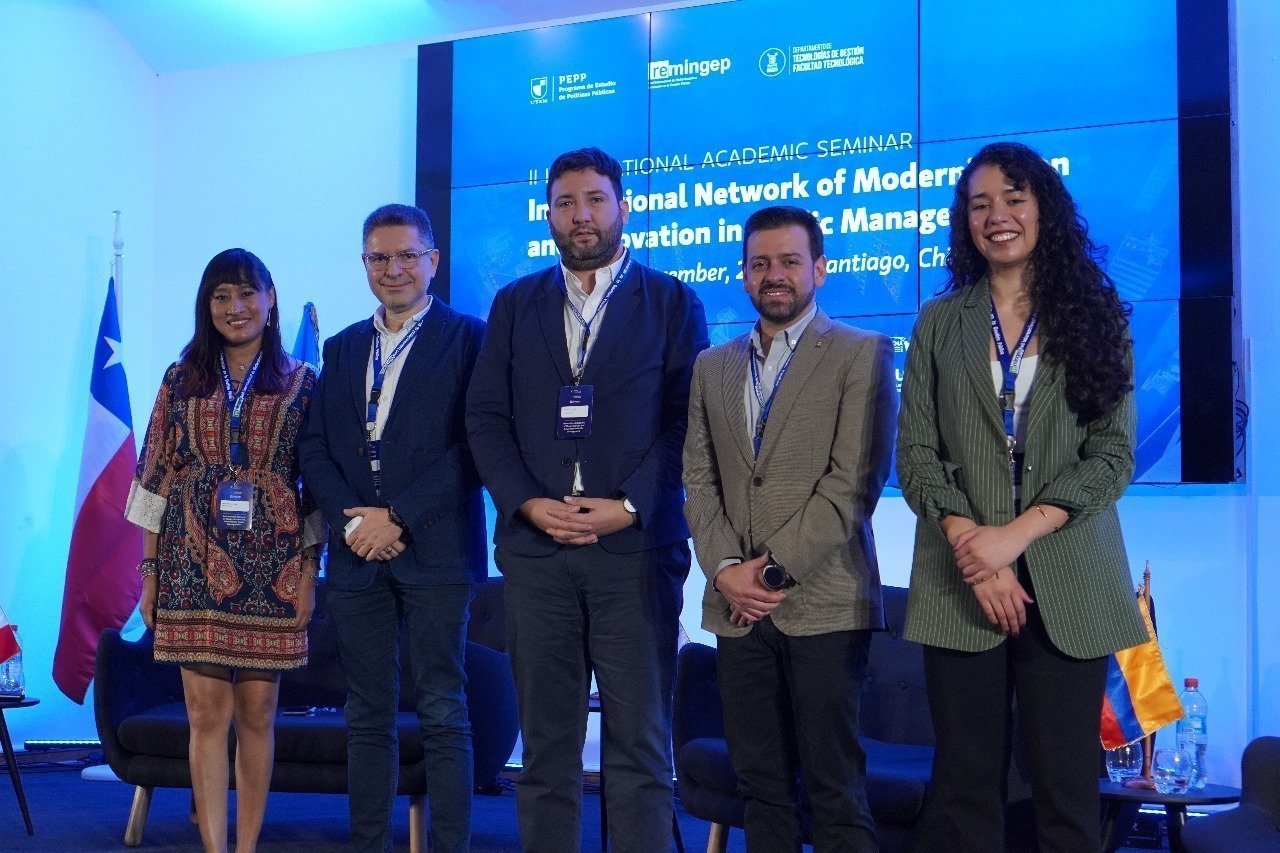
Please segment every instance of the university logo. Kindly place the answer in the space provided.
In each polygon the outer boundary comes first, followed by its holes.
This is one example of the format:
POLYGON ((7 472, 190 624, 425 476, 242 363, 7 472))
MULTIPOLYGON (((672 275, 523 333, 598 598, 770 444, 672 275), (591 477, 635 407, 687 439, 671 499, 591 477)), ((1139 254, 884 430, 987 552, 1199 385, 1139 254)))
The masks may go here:
POLYGON ((549 78, 545 76, 530 79, 530 89, 531 103, 545 103, 548 101, 549 89, 549 78))
POLYGON ((761 55, 759 62, 759 70, 764 76, 775 77, 785 72, 787 64, 787 56, 783 50, 776 48, 768 48, 761 55))

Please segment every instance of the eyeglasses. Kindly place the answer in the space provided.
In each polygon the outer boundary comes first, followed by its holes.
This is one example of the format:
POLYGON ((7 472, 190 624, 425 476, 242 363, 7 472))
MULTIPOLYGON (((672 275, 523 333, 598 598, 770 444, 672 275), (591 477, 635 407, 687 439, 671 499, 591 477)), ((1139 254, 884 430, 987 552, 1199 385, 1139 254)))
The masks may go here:
POLYGON ((406 251, 389 255, 381 253, 368 253, 361 256, 366 265, 371 269, 376 271, 385 270, 393 257, 397 260, 400 266, 405 269, 413 269, 417 267, 421 258, 431 253, 435 249, 429 249, 424 251, 406 251))

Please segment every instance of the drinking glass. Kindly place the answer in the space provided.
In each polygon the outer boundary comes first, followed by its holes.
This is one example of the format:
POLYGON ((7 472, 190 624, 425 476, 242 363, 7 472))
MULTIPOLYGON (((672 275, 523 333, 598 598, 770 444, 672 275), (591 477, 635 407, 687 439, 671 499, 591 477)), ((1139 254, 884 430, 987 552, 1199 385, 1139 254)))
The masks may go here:
POLYGON ((1120 746, 1114 749, 1107 750, 1105 755, 1107 772, 1111 782, 1122 783, 1127 779, 1141 775, 1143 758, 1142 741, 1120 746))
POLYGON ((1187 791, 1191 781, 1193 772, 1193 759, 1184 749, 1160 749, 1155 754, 1153 765, 1153 779, 1158 791, 1164 794, 1181 794, 1187 791))

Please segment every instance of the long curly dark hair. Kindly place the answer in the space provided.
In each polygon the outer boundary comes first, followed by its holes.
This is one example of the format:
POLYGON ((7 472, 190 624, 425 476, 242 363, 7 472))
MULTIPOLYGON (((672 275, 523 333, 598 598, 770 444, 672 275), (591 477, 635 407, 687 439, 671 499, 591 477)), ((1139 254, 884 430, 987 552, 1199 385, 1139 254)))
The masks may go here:
MULTIPOLYGON (((193 337, 182 350, 175 393, 178 398, 207 397, 221 387, 220 362, 224 340, 213 324, 211 302, 214 290, 222 283, 248 284, 259 292, 275 290, 272 277, 262 261, 254 254, 242 248, 232 248, 219 253, 212 258, 204 270, 195 300, 195 327, 193 337)), ((271 305, 261 344, 262 359, 252 389, 255 393, 276 394, 285 391, 291 371, 291 361, 282 346, 278 306, 271 305)))
POLYGON ((951 222, 950 249, 946 264, 950 276, 944 291, 957 291, 978 282, 988 271, 987 262, 973 242, 967 228, 969 184, 974 173, 982 166, 997 166, 1015 188, 1033 193, 1039 208, 1038 239, 1030 255, 1028 293, 1033 311, 1038 315, 1042 353, 1064 367, 1067 404, 1082 425, 1113 411, 1133 385, 1128 358, 1131 346, 1128 324, 1131 307, 1120 300, 1114 283, 1099 263, 1105 253, 1088 236, 1086 223, 1057 171, 1030 147, 1014 142, 996 142, 983 147, 962 171, 950 210, 951 222))

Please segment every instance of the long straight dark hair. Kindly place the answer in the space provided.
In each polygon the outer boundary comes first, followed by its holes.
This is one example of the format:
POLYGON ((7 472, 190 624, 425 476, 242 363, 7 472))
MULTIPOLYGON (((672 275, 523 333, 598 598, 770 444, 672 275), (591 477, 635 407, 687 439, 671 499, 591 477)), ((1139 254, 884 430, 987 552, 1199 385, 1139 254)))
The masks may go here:
MULTIPOLYGON (((216 254, 205 268, 195 300, 195 326, 192 340, 182 349, 175 395, 180 399, 211 396, 221 385, 220 364, 224 340, 213 324, 211 302, 214 290, 222 283, 247 284, 259 292, 274 291, 275 287, 269 271, 257 256, 243 248, 232 248, 216 254)), ((278 307, 271 305, 261 344, 262 359, 251 390, 257 393, 278 394, 286 390, 291 364, 282 347, 278 307)))

